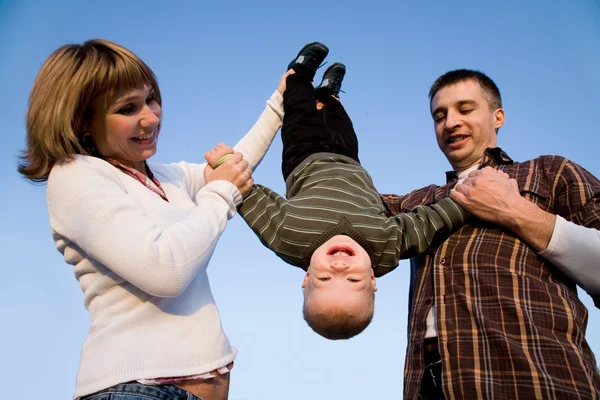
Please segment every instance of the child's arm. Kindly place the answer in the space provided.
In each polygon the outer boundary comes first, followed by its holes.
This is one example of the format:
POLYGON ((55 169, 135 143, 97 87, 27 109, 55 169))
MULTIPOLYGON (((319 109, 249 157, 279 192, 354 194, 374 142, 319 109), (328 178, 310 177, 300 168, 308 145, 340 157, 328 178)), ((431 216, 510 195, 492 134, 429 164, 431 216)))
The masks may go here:
POLYGON ((304 251, 297 250, 294 244, 285 239, 288 235, 285 230, 290 202, 277 193, 270 189, 261 185, 254 185, 251 192, 245 199, 238 209, 239 214, 258 237, 263 245, 268 248, 285 261, 293 265, 301 267, 302 265, 304 251))
POLYGON ((449 198, 445 198, 430 206, 416 206, 412 212, 396 214, 386 220, 384 231, 387 239, 383 247, 375 244, 383 254, 375 266, 375 275, 380 276, 390 271, 397 266, 400 259, 406 259, 419 255, 428 249, 432 243, 438 243, 449 236, 452 232, 464 224, 469 215, 462 207, 449 198))
POLYGON ((210 166, 214 169, 216 169, 226 161, 234 152, 233 148, 222 143, 218 143, 214 148, 210 150, 204 155, 205 159, 210 166))
POLYGON ((288 75, 294 73, 293 70, 288 70, 281 78, 277 89, 267 102, 265 109, 249 132, 234 146, 234 150, 243 154, 245 160, 247 160, 252 171, 256 168, 268 150, 277 132, 282 125, 283 119, 283 99, 282 95, 286 88, 286 79, 288 75))

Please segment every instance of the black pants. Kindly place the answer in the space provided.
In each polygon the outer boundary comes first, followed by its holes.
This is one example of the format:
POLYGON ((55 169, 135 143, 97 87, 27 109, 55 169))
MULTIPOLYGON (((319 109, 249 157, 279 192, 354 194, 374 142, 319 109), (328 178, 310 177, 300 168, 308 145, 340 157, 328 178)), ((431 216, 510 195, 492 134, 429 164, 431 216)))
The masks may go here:
POLYGON ((296 167, 310 155, 321 152, 329 152, 347 156, 358 162, 358 141, 350 119, 340 102, 328 95, 317 99, 326 105, 322 110, 317 111, 315 92, 311 82, 301 68, 295 68, 296 73, 287 77, 287 88, 283 95, 284 103, 284 116, 282 130, 283 149, 282 160, 282 173, 285 180, 296 167))
POLYGON ((421 383, 419 400, 444 400, 441 375, 442 375, 442 368, 441 357, 439 352, 437 338, 431 338, 429 339, 425 339, 423 347, 424 347, 424 357, 423 361, 425 366, 424 373, 421 383))

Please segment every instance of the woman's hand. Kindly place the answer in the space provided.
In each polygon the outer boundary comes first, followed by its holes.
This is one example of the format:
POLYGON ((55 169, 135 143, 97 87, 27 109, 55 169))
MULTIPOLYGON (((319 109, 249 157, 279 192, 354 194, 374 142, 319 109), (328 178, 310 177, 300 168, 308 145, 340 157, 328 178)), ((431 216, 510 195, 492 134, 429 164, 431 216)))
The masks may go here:
POLYGON ((286 81, 288 76, 295 73, 296 72, 292 69, 291 69, 287 71, 281 78, 278 85, 277 90, 282 96, 285 91, 287 82, 286 81))
POLYGON ((229 156, 235 153, 234 149, 222 143, 218 143, 214 148, 207 152, 204 156, 209 165, 214 169, 218 168, 229 156))
MULTIPOLYGON (((243 197, 249 194, 254 183, 252 176, 252 172, 250 169, 247 161, 243 159, 243 155, 240 153, 233 153, 215 170, 210 164, 205 167, 204 172, 204 179, 206 184, 212 181, 223 180, 230 182, 237 187, 243 197)), ((207 159, 211 157, 216 154, 211 154, 207 159)))

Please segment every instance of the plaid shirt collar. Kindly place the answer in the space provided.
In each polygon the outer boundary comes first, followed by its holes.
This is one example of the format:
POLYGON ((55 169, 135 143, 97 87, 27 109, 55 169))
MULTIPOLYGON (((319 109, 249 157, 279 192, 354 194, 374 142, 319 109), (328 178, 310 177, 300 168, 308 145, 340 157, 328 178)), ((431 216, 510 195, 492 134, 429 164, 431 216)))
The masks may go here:
MULTIPOLYGON (((489 166, 494 168, 500 165, 504 165, 513 164, 514 162, 506 152, 499 147, 491 148, 491 147, 486 149, 483 156, 480 164, 479 169, 489 166)), ((446 171, 446 182, 451 183, 458 180, 458 176, 455 171, 446 171)))

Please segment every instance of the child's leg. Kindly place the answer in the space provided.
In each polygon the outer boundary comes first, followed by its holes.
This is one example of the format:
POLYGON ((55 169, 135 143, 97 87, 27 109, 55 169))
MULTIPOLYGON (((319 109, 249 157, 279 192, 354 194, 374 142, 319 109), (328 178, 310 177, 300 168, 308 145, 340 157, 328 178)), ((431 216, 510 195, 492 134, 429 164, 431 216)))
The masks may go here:
POLYGON ((340 101, 325 93, 317 94, 317 100, 325 105, 322 110, 323 119, 328 129, 336 148, 334 152, 345 155, 360 163, 358 156, 358 140, 351 120, 340 101))
POLYGON ((315 153, 332 151, 331 139, 326 125, 316 108, 316 101, 312 84, 302 66, 295 66, 296 73, 288 76, 286 90, 283 95, 284 101, 284 118, 281 132, 283 144, 282 171, 284 179, 307 157, 315 153))
POLYGON ((359 162, 358 155, 358 141, 351 121, 341 103, 329 95, 321 95, 319 100, 326 106, 321 110, 316 110, 315 90, 300 65, 296 73, 287 77, 287 88, 284 94, 284 117, 282 129, 283 150, 282 163, 282 172, 285 179, 306 157, 319 152, 326 152, 335 153, 347 156, 359 162))

